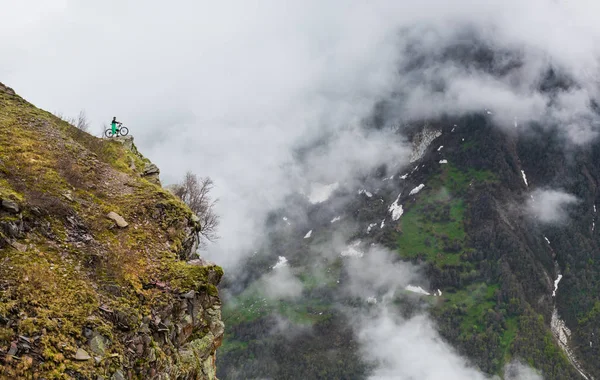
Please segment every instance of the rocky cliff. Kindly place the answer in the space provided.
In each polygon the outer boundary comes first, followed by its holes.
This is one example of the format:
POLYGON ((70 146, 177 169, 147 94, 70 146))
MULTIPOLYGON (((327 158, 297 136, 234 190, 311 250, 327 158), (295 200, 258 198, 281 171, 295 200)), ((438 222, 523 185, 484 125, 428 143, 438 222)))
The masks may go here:
POLYGON ((11 88, 0 86, 0 379, 215 379, 216 350, 220 345, 224 329, 217 287, 223 273, 223 269, 196 256, 198 234, 202 228, 197 218, 186 205, 160 186, 158 168, 138 152, 131 138, 119 140, 98 139, 35 107, 18 96, 11 88))

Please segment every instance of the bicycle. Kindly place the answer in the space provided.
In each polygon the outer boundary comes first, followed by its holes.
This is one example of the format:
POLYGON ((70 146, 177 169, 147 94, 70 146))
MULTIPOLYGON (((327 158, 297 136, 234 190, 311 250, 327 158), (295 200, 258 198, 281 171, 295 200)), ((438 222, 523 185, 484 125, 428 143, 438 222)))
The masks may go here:
POLYGON ((105 136, 109 138, 114 137, 126 136, 128 133, 129 132, 127 127, 122 126, 120 123, 116 129, 116 131, 115 135, 113 135, 112 128, 105 130, 105 136))

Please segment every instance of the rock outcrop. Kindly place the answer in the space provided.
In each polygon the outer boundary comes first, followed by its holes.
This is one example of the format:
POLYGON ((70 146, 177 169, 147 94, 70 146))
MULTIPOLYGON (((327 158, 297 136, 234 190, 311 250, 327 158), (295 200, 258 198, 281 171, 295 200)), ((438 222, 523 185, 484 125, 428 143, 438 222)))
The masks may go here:
POLYGON ((221 268, 198 257, 197 249, 201 228, 197 218, 187 206, 160 185, 158 168, 138 152, 131 137, 115 139, 98 139, 27 103, 7 87, 0 84, 0 210, 0 378, 73 379, 216 379, 216 350, 221 345, 224 329, 217 286, 223 274, 221 268), (19 134, 9 132, 17 127, 19 134))

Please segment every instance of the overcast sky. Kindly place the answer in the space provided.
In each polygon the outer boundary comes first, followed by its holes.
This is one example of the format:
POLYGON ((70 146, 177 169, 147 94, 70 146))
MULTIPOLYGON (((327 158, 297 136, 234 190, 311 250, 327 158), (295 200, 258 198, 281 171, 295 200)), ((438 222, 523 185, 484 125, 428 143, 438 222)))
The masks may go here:
POLYGON ((588 100, 597 93, 600 29, 595 22, 600 6, 596 1, 511 0, 478 2, 467 0, 397 0, 210 1, 105 0, 101 1, 0 0, 3 17, 0 27, 0 80, 40 108, 73 116, 85 108, 97 135, 114 115, 128 126, 141 150, 161 168, 163 182, 170 183, 181 178, 186 170, 214 178, 222 222, 220 243, 209 247, 208 255, 226 266, 236 264, 238 253, 261 235, 258 226, 266 210, 280 206, 285 196, 312 181, 326 183, 347 180, 353 165, 371 166, 401 157, 400 136, 374 135, 366 138, 353 129, 369 112, 376 101, 387 98, 394 91, 403 93, 396 117, 414 119, 445 113, 456 114, 490 108, 499 125, 511 125, 516 121, 556 119, 574 144, 584 143, 598 136, 597 127, 588 122, 592 118, 588 100), (466 26, 492 46, 516 51, 524 63, 520 70, 500 78, 435 59, 408 73, 398 69, 413 57, 405 52, 409 46, 424 54, 435 54, 451 43, 466 26), (535 89, 547 65, 556 65, 580 82, 581 87, 550 99, 535 89), (319 140, 325 135, 333 138, 332 148, 310 160, 310 167, 297 168, 294 162, 293 148, 319 140), (445 84, 446 92, 432 90, 442 80, 445 84))

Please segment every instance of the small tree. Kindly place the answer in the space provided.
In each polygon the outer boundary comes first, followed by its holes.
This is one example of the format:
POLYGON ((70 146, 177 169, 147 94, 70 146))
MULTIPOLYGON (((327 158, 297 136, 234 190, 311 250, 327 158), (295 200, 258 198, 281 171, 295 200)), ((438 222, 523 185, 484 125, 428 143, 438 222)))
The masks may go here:
POLYGON ((200 235, 206 240, 211 242, 218 239, 217 230, 219 222, 219 218, 213 210, 217 200, 212 200, 209 194, 214 186, 213 180, 209 177, 199 178, 189 170, 180 184, 173 186, 173 193, 189 206, 192 211, 199 217, 201 228, 200 235))
POLYGON ((85 132, 89 132, 90 125, 86 115, 85 110, 81 110, 77 118, 73 124, 74 125, 79 129, 85 132))
POLYGON ((61 113, 54 113, 57 117, 70 124, 74 126, 80 130, 85 132, 89 132, 90 124, 88 120, 86 115, 85 110, 81 110, 76 118, 66 117, 61 113))

